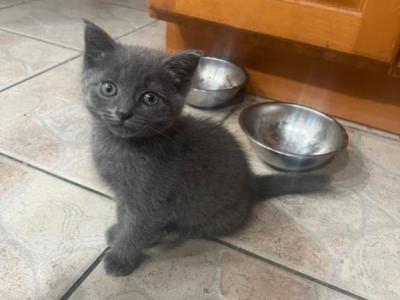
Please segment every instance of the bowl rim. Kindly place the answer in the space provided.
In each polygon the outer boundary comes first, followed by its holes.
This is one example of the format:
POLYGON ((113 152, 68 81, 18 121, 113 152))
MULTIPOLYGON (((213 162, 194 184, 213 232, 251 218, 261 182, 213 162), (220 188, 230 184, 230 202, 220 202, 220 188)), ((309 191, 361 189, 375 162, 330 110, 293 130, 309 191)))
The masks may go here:
POLYGON ((198 91, 206 91, 211 92, 232 90, 242 86, 248 81, 248 76, 247 72, 243 68, 238 65, 231 62, 227 60, 220 58, 208 56, 202 56, 200 59, 212 60, 219 61, 223 62, 238 68, 243 74, 244 75, 244 79, 242 83, 239 84, 228 88, 218 89, 201 89, 193 87, 191 87, 191 90, 198 91))
POLYGON ((250 140, 263 148, 279 154, 280 154, 296 158, 315 158, 327 156, 338 153, 346 148, 348 144, 349 138, 347 132, 343 126, 335 119, 315 109, 311 108, 307 106, 297 104, 284 102, 265 102, 263 103, 258 103, 250 106, 246 108, 240 113, 239 120, 239 124, 242 130, 250 140), (296 154, 290 153, 275 149, 259 141, 251 135, 245 126, 244 121, 245 115, 251 110, 257 107, 262 106, 268 106, 273 105, 285 106, 296 107, 310 111, 330 120, 337 125, 343 136, 343 140, 342 145, 338 148, 332 151, 326 153, 316 154, 296 154))

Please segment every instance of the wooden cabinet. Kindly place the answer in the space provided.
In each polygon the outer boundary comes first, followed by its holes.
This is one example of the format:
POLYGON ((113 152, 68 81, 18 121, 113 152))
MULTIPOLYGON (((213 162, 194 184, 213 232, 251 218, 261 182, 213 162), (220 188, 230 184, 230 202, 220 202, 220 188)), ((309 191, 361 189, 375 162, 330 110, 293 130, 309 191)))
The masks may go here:
POLYGON ((266 34, 339 51, 360 55, 386 62, 391 62, 396 53, 400 27, 400 0, 281 0, 169 0, 150 1, 151 7, 168 10, 169 12, 209 21, 259 33, 266 34))
POLYGON ((245 67, 250 76, 248 91, 255 94, 280 100, 304 104, 336 116, 390 131, 400 133, 400 80, 390 75, 400 75, 398 48, 400 33, 400 0, 217 0, 148 0, 150 12, 153 16, 168 21, 167 32, 167 50, 176 51, 188 48, 198 48, 204 50, 206 54, 227 58, 245 67))

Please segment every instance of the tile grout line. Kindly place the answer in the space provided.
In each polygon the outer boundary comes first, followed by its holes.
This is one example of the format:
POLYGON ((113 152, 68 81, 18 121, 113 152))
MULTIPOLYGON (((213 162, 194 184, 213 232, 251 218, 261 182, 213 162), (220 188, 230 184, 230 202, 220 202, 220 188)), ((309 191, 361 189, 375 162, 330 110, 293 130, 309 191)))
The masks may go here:
POLYGON ((248 256, 276 267, 282 270, 290 273, 307 280, 313 282, 340 293, 359 300, 366 300, 368 299, 358 295, 326 282, 296 270, 274 261, 256 254, 247 250, 229 243, 220 239, 216 238, 217 239, 207 239, 213 241, 226 247, 239 252, 248 256))
POLYGON ((154 20, 148 23, 138 27, 130 31, 120 35, 114 38, 114 40, 118 40, 130 34, 135 33, 135 32, 140 30, 157 22, 158 22, 158 20, 154 20))
POLYGON ((9 5, 10 6, 1 7, 0 10, 11 8, 25 4, 26 4, 32 1, 33 0, 24 0, 26 1, 22 1, 18 3, 9 5))
POLYGON ((92 263, 81 275, 77 280, 73 282, 73 283, 68 289, 62 296, 59 300, 65 300, 69 299, 72 294, 78 289, 87 278, 100 263, 105 255, 109 247, 106 247, 102 252, 92 263))
MULTIPOLYGON (((81 54, 82 54, 83 50, 65 45, 60 43, 55 42, 50 40, 44 39, 27 34, 21 32, 8 29, 0 26, 0 31, 1 31, 21 36, 29 39, 48 44, 54 46, 77 52, 81 54)), ((135 32, 155 23, 159 21, 160 20, 154 20, 150 22, 133 29, 116 37, 112 39, 117 40, 135 32)))
POLYGON ((13 34, 27 38, 33 40, 48 44, 54 46, 66 49, 71 51, 78 52, 82 52, 82 50, 75 48, 67 46, 63 44, 40 38, 27 34, 17 31, 12 30, 2 27, 0 27, 0 31, 1 31, 13 34))
POLYGON ((148 13, 148 10, 144 9, 137 8, 122 4, 116 3, 105 1, 100 1, 105 4, 112 5, 120 7, 132 9, 136 10, 140 12, 143 12, 148 13))
POLYGON ((222 120, 221 123, 221 125, 224 125, 227 120, 238 110, 239 110, 239 107, 236 107, 232 108, 222 120))
POLYGON ((232 108, 222 120, 221 123, 221 125, 224 125, 227 120, 237 111, 241 109, 241 107, 240 103, 232 107, 232 108))
POLYGON ((65 64, 71 61, 76 59, 82 55, 83 54, 76 54, 76 55, 70 58, 56 64, 45 69, 27 77, 23 79, 13 83, 1 89, 0 88, 0 93, 7 90, 19 85, 27 81, 43 74, 47 72, 65 64))
POLYGON ((35 165, 18 158, 12 156, 7 154, 0 151, 0 156, 2 156, 26 166, 37 171, 41 172, 58 179, 78 187, 90 192, 94 193, 105 198, 112 200, 114 200, 114 198, 113 197, 109 195, 92 188, 75 181, 69 179, 54 173, 35 165))

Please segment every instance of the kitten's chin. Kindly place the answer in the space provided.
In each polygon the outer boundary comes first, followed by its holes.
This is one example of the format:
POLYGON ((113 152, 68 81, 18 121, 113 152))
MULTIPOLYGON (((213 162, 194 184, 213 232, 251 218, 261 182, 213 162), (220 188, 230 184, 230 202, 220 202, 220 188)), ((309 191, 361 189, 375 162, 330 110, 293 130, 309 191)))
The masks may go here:
POLYGON ((114 135, 117 137, 122 138, 132 138, 139 137, 138 133, 134 130, 123 126, 108 126, 109 131, 114 135))
POLYGON ((116 137, 125 139, 136 138, 140 139, 141 138, 145 138, 150 137, 155 135, 154 131, 141 129, 139 130, 132 128, 124 126, 114 126, 108 125, 108 130, 116 137))

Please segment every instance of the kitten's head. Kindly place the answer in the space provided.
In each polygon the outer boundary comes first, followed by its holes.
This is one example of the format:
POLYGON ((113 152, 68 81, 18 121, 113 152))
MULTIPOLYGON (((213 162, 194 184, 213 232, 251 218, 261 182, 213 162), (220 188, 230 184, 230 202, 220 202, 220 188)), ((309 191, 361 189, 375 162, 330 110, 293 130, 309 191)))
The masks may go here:
POLYGON ((124 138, 152 136, 169 128, 174 122, 182 110, 185 98, 190 88, 191 80, 201 55, 193 50, 168 56, 160 51, 139 47, 129 47, 117 43, 105 32, 93 23, 85 21, 85 45, 83 79, 83 97, 90 112, 115 135, 124 138))

